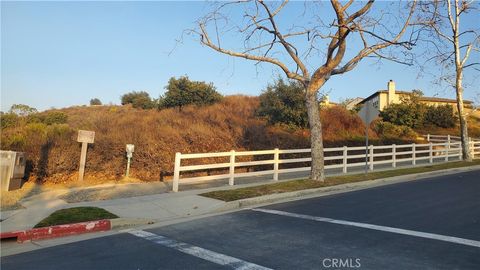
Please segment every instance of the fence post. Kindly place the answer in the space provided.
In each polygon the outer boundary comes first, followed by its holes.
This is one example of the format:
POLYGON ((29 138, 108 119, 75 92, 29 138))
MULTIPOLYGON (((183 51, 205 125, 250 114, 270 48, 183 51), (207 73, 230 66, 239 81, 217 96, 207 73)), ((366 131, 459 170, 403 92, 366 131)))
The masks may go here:
POLYGON ((429 163, 433 163, 433 145, 431 141, 429 144, 429 163))
POLYGON ((475 158, 476 147, 476 143, 475 139, 469 138, 469 150, 471 153, 472 158, 475 158))
POLYGON ((180 173, 181 157, 181 153, 179 152, 178 151, 175 155, 174 171, 173 186, 173 192, 178 192, 179 182, 180 173))
POLYGON ((446 144, 445 148, 446 150, 445 161, 448 161, 449 160, 448 156, 449 158, 450 146, 450 141, 447 141, 446 144))
POLYGON ((414 165, 415 167, 416 163, 416 145, 414 142, 412 145, 412 165, 414 165))
MULTIPOLYGON (((457 149, 459 154, 459 159, 460 161, 464 159, 462 145, 463 144, 462 140, 458 141, 461 143, 458 145, 459 146, 454 148, 457 149)), ((469 145, 469 143, 466 144, 469 145)))
POLYGON ((474 159, 477 153, 478 155, 477 149, 479 149, 479 145, 478 145, 480 142, 480 141, 478 141, 474 139, 472 142, 472 156, 474 159))
POLYGON ((396 144, 393 144, 392 147, 392 167, 395 168, 396 168, 396 144))
MULTIPOLYGON (((472 152, 472 138, 470 137, 468 137, 468 148, 469 152, 472 152)), ((461 148, 461 145, 460 146, 461 148)))
POLYGON ((430 134, 427 134, 427 141, 430 142, 430 134))
POLYGON ((346 154, 348 154, 348 150, 347 146, 344 146, 343 149, 343 173, 347 173, 347 166, 348 158, 347 160, 348 155, 346 154))
POLYGON ((274 181, 278 181, 279 161, 279 150, 280 149, 276 148, 274 150, 274 172, 273 179, 274 181))
POLYGON ((447 140, 450 145, 451 139, 450 135, 447 135, 447 140))
POLYGON ((231 150, 230 153, 230 159, 229 176, 229 185, 234 185, 234 180, 235 162, 235 150, 231 150))
POLYGON ((374 166, 373 161, 374 163, 374 153, 373 149, 374 151, 373 145, 370 145, 369 150, 369 156, 370 170, 373 171, 374 166))

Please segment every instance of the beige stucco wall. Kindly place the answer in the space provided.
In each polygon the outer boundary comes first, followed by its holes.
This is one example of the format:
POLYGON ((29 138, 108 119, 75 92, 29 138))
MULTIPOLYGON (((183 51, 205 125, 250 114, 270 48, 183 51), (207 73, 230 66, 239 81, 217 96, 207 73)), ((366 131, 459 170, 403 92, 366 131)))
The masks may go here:
POLYGON ((377 109, 382 110, 388 105, 388 94, 384 93, 380 93, 379 98, 379 108, 377 109))
MULTIPOLYGON (((387 106, 389 105, 388 98, 388 94, 386 93, 379 93, 379 105, 378 109, 381 110, 382 110, 387 106)), ((397 94, 396 93, 392 99, 392 103, 400 103, 401 101, 401 95, 397 94)))

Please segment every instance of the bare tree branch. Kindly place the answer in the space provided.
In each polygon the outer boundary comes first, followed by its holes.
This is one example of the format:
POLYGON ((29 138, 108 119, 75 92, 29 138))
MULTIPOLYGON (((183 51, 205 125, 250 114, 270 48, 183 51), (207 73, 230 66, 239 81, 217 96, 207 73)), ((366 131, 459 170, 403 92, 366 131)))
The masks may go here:
MULTIPOLYGON (((311 179, 318 180, 324 179, 323 160, 323 147, 321 126, 317 96, 320 90, 327 80, 333 75, 344 73, 351 70, 363 59, 367 57, 373 57, 387 60, 402 64, 411 64, 411 59, 402 59, 391 52, 384 52, 383 48, 394 47, 403 50, 409 50, 419 38, 412 32, 406 41, 400 40, 406 33, 410 23, 416 4, 416 0, 411 3, 407 2, 411 10, 406 18, 402 16, 394 16, 391 11, 380 11, 371 15, 369 12, 374 4, 374 0, 370 0, 365 3, 352 1, 330 0, 330 5, 333 12, 327 15, 314 12, 306 8, 307 4, 314 7, 320 3, 306 2, 303 16, 311 15, 308 21, 304 22, 300 19, 300 27, 294 25, 285 29, 281 14, 288 4, 287 0, 280 2, 269 2, 261 0, 233 2, 238 5, 244 5, 243 22, 236 26, 237 32, 232 35, 237 38, 242 37, 244 48, 229 49, 222 47, 226 42, 221 43, 221 37, 228 32, 221 33, 216 20, 230 21, 229 16, 220 17, 223 8, 232 7, 230 3, 224 3, 211 13, 198 22, 199 29, 191 32, 198 35, 201 43, 222 54, 254 61, 258 63, 270 63, 280 68, 288 78, 301 82, 305 88, 305 99, 310 127, 312 156, 311 179), (357 52, 350 60, 344 62, 347 49, 347 39, 357 36, 363 44, 359 49, 354 42, 348 48, 357 52), (208 31, 215 31, 215 42, 211 39, 208 31), (385 21, 386 17, 392 19, 393 23, 389 26, 385 21), (328 19, 332 23, 325 23, 328 19)), ((399 9, 398 13, 403 15, 403 10, 399 9)))
POLYGON ((245 53, 241 53, 221 48, 213 43, 212 42, 209 37, 204 24, 200 24, 201 34, 201 43, 219 52, 232 56, 244 58, 249 60, 253 60, 263 62, 267 62, 278 66, 284 71, 288 78, 294 79, 298 80, 303 81, 303 77, 298 74, 289 71, 286 65, 274 58, 255 55, 245 53))

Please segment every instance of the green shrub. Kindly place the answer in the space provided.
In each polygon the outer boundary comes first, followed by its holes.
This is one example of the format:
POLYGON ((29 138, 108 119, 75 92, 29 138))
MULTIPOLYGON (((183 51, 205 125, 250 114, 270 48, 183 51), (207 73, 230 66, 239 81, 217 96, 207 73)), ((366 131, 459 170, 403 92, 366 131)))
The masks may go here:
POLYGON ((25 146, 27 142, 25 135, 21 133, 16 133, 18 134, 13 134, 9 136, 4 140, 6 141, 2 141, 2 148, 4 147, 12 150, 16 150, 21 151, 25 146))
POLYGON ((417 135, 410 127, 406 126, 401 126, 393 124, 389 122, 381 121, 379 121, 375 123, 375 132, 380 136, 383 138, 388 139, 396 139, 400 138, 405 139, 414 139, 418 136, 417 135))
POLYGON ((147 109, 151 109, 155 107, 155 104, 147 92, 143 91, 134 91, 129 93, 125 94, 121 97, 121 103, 122 105, 131 104, 135 108, 147 109))
POLYGON ((166 87, 167 91, 164 97, 159 98, 159 108, 180 107, 192 104, 201 106, 214 104, 222 100, 223 96, 217 92, 215 86, 211 83, 207 83, 200 81, 191 81, 187 76, 183 76, 178 79, 171 77, 166 87))
POLYGON ((36 114, 31 114, 27 116, 26 117, 26 123, 43 123, 45 119, 45 116, 43 114, 35 113, 36 114))
POLYGON ((268 85, 267 87, 260 96, 260 105, 257 111, 257 116, 265 117, 270 124, 284 124, 288 126, 300 127, 304 128, 308 127, 308 118, 305 100, 304 87, 299 83, 291 81, 287 83, 282 79, 280 78, 275 81, 273 85, 268 85))
POLYGON ((47 127, 47 136, 49 139, 62 138, 68 138, 71 134, 73 131, 72 127, 71 129, 67 124, 54 124, 47 127))
POLYGON ((380 115, 384 121, 386 121, 396 125, 405 126, 412 128, 418 128, 423 126, 424 122, 424 118, 427 107, 422 104, 398 103, 400 104, 392 104, 387 107, 382 111, 381 110, 380 115))
POLYGON ((19 118, 16 114, 12 113, 3 113, 3 111, 0 115, 0 121, 2 131, 3 129, 17 126, 19 123, 19 118))
POLYGON ((52 112, 48 112, 45 116, 44 114, 43 123, 45 123, 47 125, 59 124, 63 124, 67 122, 68 118, 68 117, 65 113, 56 111, 52 112))
POLYGON ((405 126, 417 129, 426 126, 434 126, 444 128, 449 128, 454 127, 457 120, 452 106, 448 105, 432 106, 428 106, 419 102, 404 100, 402 103, 390 105, 380 112, 380 115, 384 121, 401 126, 405 126))
POLYGON ((28 143, 37 144, 44 144, 47 138, 47 125, 43 123, 30 123, 25 126, 25 132, 28 143))
POLYGON ((428 106, 425 116, 425 125, 432 125, 444 128, 449 128, 454 127, 458 119, 455 114, 452 106, 448 105, 443 105, 439 106, 428 106))

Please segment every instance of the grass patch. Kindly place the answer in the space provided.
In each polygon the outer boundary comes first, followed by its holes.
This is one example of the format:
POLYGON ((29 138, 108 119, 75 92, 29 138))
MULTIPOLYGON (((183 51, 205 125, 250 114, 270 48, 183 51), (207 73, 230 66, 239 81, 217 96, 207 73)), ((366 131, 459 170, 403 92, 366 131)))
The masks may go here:
POLYGON ((76 208, 71 208, 59 210, 53 213, 49 216, 41 221, 33 227, 36 228, 74 223, 92 221, 104 219, 111 219, 119 217, 101 208, 93 207, 74 207, 76 208))
POLYGON ((365 174, 346 175, 342 176, 327 177, 325 182, 322 182, 310 180, 295 180, 276 183, 236 189, 215 191, 199 194, 202 196, 220 200, 228 202, 243 199, 278 193, 282 193, 337 185, 384 178, 410 174, 414 174, 433 171, 446 169, 480 165, 480 160, 476 160, 472 162, 467 162, 463 161, 446 163, 435 165, 421 167, 407 168, 395 170, 382 171, 365 174))

